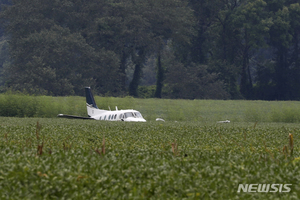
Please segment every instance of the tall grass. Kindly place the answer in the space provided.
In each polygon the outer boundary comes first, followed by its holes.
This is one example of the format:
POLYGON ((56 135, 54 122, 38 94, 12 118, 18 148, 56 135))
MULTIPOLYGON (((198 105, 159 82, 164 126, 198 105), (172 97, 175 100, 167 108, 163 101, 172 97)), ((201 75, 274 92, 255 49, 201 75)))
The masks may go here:
MULTIPOLYGON (((134 109, 139 110, 146 119, 151 121, 159 117, 169 121, 192 121, 213 122, 227 120, 234 122, 277 122, 296 123, 300 122, 300 102, 294 101, 257 101, 229 100, 225 101, 221 100, 181 100, 159 99, 140 99, 129 97, 121 98, 95 96, 95 100, 99 108, 115 110, 116 105, 119 110, 124 109, 134 109)), ((86 110, 85 97, 74 96, 70 97, 33 96, 22 94, 17 94, 7 93, 5 94, 0 94, 0 116, 21 117, 38 117, 49 118, 56 117, 59 113, 82 116, 87 116, 86 110)))
POLYGON ((0 95, 0 115, 3 116, 9 116, 14 117, 12 116, 21 117, 33 117, 35 116, 38 109, 38 99, 32 96, 26 95, 18 95, 10 93, 8 93, 4 95, 0 95))
POLYGON ((275 101, 271 102, 257 101, 258 102, 253 101, 249 101, 249 102, 252 106, 248 107, 245 112, 245 121, 250 121, 254 122, 258 121, 269 122, 276 122, 295 123, 300 122, 300 102, 294 101, 275 101))

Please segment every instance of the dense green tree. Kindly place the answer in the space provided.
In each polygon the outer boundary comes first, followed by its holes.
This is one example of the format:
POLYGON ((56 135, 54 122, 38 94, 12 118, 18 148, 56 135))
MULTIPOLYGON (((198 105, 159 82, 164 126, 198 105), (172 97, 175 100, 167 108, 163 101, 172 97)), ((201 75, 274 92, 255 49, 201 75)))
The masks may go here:
MULTIPOLYGON (((2 86, 5 82, 3 74, 3 69, 4 65, 8 65, 10 61, 8 51, 9 53, 8 47, 8 43, 7 38, 3 35, 5 35, 3 27, 0 26, 0 86, 2 86)), ((4 6, 11 4, 9 0, 0 0, 0 11, 2 11, 4 6)))
POLYGON ((82 88, 88 85, 95 86, 97 92, 106 93, 107 91, 114 92, 118 89, 118 84, 111 77, 117 74, 116 68, 118 63, 113 52, 109 52, 103 49, 95 49, 89 45, 80 33, 73 27, 78 27, 74 21, 79 13, 74 13, 74 2, 68 1, 62 1, 60 6, 56 1, 47 1, 43 2, 38 0, 30 1, 23 0, 15 2, 2 13, 2 17, 5 21, 5 27, 10 39, 10 52, 12 63, 5 70, 6 77, 7 81, 6 86, 11 89, 20 90, 25 90, 31 93, 35 93, 59 95, 82 94, 82 88))
POLYGON ((299 25, 298 21, 300 17, 299 3, 295 3, 287 1, 268 1, 267 8, 272 18, 273 25, 270 28, 269 34, 270 36, 269 45, 273 53, 270 61, 268 61, 258 67, 258 72, 257 87, 258 93, 257 98, 264 99, 272 99, 283 100, 300 99, 299 88, 300 90, 299 71, 299 25))
POLYGON ((276 90, 275 88, 276 94, 276 99, 281 100, 288 99, 288 91, 289 93, 288 82, 289 77, 288 74, 289 69, 288 56, 288 51, 292 37, 289 30, 290 30, 289 17, 289 12, 288 8, 284 6, 275 13, 273 17, 273 21, 274 25, 271 28, 270 34, 271 38, 271 45, 276 48, 275 62, 276 60, 275 69, 275 75, 274 79, 276 90))
POLYGON ((155 97, 190 98, 225 98, 229 98, 264 99, 300 99, 300 54, 300 5, 296 0, 218 0, 214 1, 204 0, 143 0, 57 0, 2 0, 1 5, 1 24, 6 36, 1 38, 0 69, 4 75, 1 81, 6 83, 6 88, 34 93, 59 95, 82 94, 82 87, 89 85, 96 89, 96 93, 119 95, 128 89, 130 95, 138 97, 138 88, 143 72, 143 67, 148 57, 155 57, 157 75, 155 97), (128 81, 127 67, 130 62, 133 66, 132 79, 128 81), (220 96, 213 95, 208 91, 219 91, 220 96), (176 80, 181 80, 183 84, 176 84, 176 80), (227 92, 223 92, 224 87, 227 92))
POLYGON ((238 7, 234 17, 233 22, 238 30, 239 32, 239 37, 236 39, 240 41, 239 50, 237 55, 238 59, 237 62, 241 67, 240 73, 241 77, 240 86, 240 91, 245 98, 249 99, 253 98, 253 80, 250 69, 250 60, 253 56, 257 49, 264 47, 266 44, 266 38, 268 38, 269 29, 272 24, 272 20, 269 18, 268 14, 265 10, 266 2, 262 0, 249 0, 238 7))
POLYGON ((252 88, 253 83, 255 83, 256 91, 256 95, 262 92, 269 93, 264 88, 275 87, 271 91, 276 92, 269 98, 282 99, 294 99, 297 95, 297 63, 299 53, 297 49, 299 45, 297 27, 297 18, 298 14, 296 1, 280 0, 281 1, 265 0, 250 0, 238 1, 234 0, 224 1, 196 1, 190 0, 198 20, 198 35, 193 40, 191 59, 197 63, 208 64, 209 66, 208 71, 218 73, 220 79, 226 84, 227 90, 231 94, 232 98, 239 98, 239 92, 247 99, 257 98, 254 94, 252 88), (273 55, 266 54, 258 55, 261 52, 274 52, 273 55), (260 78, 268 76, 264 81, 260 78), (269 80, 268 84, 261 84, 269 80), (289 17, 293 14, 293 18, 289 17), (265 55, 264 59, 261 55, 265 55), (270 67, 274 69, 266 69, 270 67))
POLYGON ((0 91, 2 90, 2 86, 3 86, 5 82, 5 78, 3 74, 4 73, 3 68, 5 68, 5 66, 9 65, 10 59, 9 60, 8 47, 8 42, 5 37, 1 37, 3 38, 0 41, 0 91))
POLYGON ((220 80, 223 81, 226 86, 226 89, 234 99, 239 97, 238 84, 239 69, 240 67, 238 63, 239 60, 237 55, 239 54, 240 50, 240 32, 233 22, 235 18, 235 14, 237 9, 241 2, 237 0, 230 0, 228 1, 218 1, 216 9, 217 9, 216 14, 214 18, 214 24, 209 27, 208 32, 210 36, 210 42, 209 40, 210 48, 208 51, 210 55, 208 62, 209 68, 208 67, 209 72, 218 74, 220 80))
POLYGON ((193 65, 185 67, 182 63, 177 62, 172 66, 172 70, 168 71, 166 75, 166 80, 165 82, 167 91, 168 91, 167 95, 172 98, 189 99, 228 99, 229 95, 224 88, 224 84, 219 80, 217 74, 207 72, 207 66, 203 65, 193 65))
POLYGON ((223 82, 219 79, 218 74, 208 72, 208 66, 191 63, 188 65, 183 63, 176 59, 176 55, 172 49, 165 49, 161 55, 161 63, 164 68, 166 72, 165 75, 164 86, 162 94, 162 98, 169 98, 192 99, 226 99, 230 98, 229 93, 225 90, 225 86, 223 82))
POLYGON ((135 65, 135 69, 134 74, 129 86, 129 94, 137 97, 137 90, 142 74, 143 65, 147 56, 154 54, 159 55, 159 51, 163 50, 165 41, 172 39, 175 42, 188 42, 193 29, 193 23, 192 12, 188 7, 186 2, 182 0, 168 0, 164 1, 156 0, 150 0, 142 1, 134 0, 130 1, 126 0, 120 0, 107 5, 106 10, 107 14, 103 15, 99 14, 95 19, 94 28, 89 32, 88 40, 95 41, 94 45, 104 46, 108 49, 110 49, 117 53, 120 59, 120 70, 123 88, 125 88, 125 77, 126 62, 130 59, 135 65))
POLYGON ((104 60, 112 66, 118 66, 111 58, 113 55, 107 55, 107 52, 95 52, 93 48, 86 44, 83 38, 78 34, 71 34, 69 29, 55 26, 48 30, 43 30, 38 33, 32 34, 28 37, 24 38, 19 42, 18 51, 14 51, 13 64, 7 69, 7 86, 16 90, 25 90, 32 93, 37 93, 59 95, 65 95, 80 94, 83 87, 89 85, 96 87, 100 92, 111 91, 114 85, 114 81, 110 81, 106 77, 112 73, 111 68, 109 72, 107 67, 100 67, 99 63, 104 60))
POLYGON ((300 73, 300 4, 298 3, 294 3, 289 6, 290 25, 291 29, 290 33, 292 36, 291 44, 290 49, 290 59, 289 63, 291 72, 290 73, 289 83, 290 87, 290 95, 289 99, 295 99, 299 100, 300 98, 300 79, 299 81, 300 73))
MULTIPOLYGON (((222 9, 223 5, 223 2, 218 0, 217 1, 205 0, 190 0, 190 5, 194 12, 194 14, 197 24, 195 28, 196 34, 192 37, 192 41, 191 46, 187 46, 190 48, 190 61, 196 63, 201 64, 207 64, 209 56, 211 53, 211 45, 213 40, 214 42, 213 32, 210 31, 215 24, 216 24, 219 13, 222 9)), ((187 49, 180 49, 183 50, 178 53, 185 55, 184 51, 187 51, 187 49)))

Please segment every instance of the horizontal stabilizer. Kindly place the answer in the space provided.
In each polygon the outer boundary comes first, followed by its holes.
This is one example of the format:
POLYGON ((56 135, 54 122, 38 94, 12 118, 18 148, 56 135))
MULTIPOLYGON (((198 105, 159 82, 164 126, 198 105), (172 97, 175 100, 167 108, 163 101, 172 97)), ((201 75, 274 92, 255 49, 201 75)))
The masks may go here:
POLYGON ((94 120, 94 119, 89 117, 85 117, 70 115, 58 114, 57 117, 68 118, 69 118, 73 119, 71 118, 76 119, 87 119, 94 120))

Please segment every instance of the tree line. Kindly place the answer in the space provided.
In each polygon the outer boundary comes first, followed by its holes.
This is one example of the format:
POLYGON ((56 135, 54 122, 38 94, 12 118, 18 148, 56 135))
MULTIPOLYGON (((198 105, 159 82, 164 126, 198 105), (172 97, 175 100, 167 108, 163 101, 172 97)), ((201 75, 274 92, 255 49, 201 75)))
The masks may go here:
POLYGON ((103 95, 168 98, 207 99, 252 99, 275 100, 300 100, 300 4, 295 0, 160 0, 18 0, 2 0, 0 15, 1 30, 0 53, 1 91, 9 90, 26 92, 32 94, 40 94, 61 96, 70 95, 82 95, 84 86, 91 86, 97 95, 103 95), (154 58, 156 82, 153 86, 141 87, 141 79, 147 76, 145 69, 148 58, 154 58), (129 80, 128 72, 130 65, 133 69, 129 80))

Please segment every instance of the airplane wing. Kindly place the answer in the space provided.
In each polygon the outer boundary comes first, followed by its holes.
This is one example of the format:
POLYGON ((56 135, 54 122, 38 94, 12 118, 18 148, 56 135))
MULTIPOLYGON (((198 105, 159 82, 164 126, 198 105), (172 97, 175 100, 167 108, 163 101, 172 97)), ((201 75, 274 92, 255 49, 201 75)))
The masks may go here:
POLYGON ((83 119, 96 120, 94 118, 86 117, 76 116, 72 115, 58 114, 57 117, 67 118, 76 119, 83 119))

